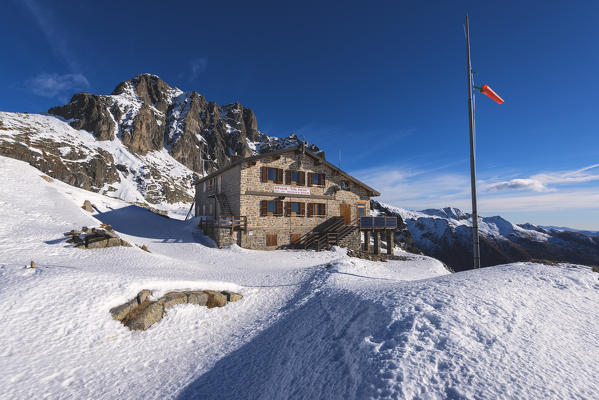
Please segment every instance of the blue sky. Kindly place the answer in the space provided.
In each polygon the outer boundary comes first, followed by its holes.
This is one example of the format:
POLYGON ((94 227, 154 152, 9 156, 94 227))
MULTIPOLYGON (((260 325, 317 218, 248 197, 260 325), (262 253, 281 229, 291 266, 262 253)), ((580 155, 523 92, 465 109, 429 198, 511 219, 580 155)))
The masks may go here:
POLYGON ((183 90, 196 90, 221 104, 238 101, 256 111, 260 131, 280 137, 294 132, 324 149, 330 161, 337 163, 341 151, 341 165, 382 192, 382 200, 401 207, 416 209, 451 206, 470 211, 465 56, 465 43, 462 23, 466 9, 470 12, 472 55, 477 84, 490 84, 507 102, 501 106, 478 94, 476 102, 479 203, 480 215, 501 215, 515 221, 599 230, 599 50, 599 1, 554 2, 434 2, 231 2, 105 2, 24 0, 3 2, 0 27, 3 39, 3 61, 0 65, 0 110, 39 112, 67 101, 74 92, 110 93, 118 83, 143 72, 154 73, 183 90))

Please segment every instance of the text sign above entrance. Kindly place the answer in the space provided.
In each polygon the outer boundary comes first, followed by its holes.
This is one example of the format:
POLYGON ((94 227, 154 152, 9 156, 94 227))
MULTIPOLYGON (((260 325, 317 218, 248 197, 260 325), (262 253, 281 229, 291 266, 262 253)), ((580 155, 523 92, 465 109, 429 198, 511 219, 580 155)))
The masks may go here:
POLYGON ((306 195, 310 195, 310 189, 308 188, 293 187, 287 186, 274 186, 274 192, 276 193, 291 194, 306 195))

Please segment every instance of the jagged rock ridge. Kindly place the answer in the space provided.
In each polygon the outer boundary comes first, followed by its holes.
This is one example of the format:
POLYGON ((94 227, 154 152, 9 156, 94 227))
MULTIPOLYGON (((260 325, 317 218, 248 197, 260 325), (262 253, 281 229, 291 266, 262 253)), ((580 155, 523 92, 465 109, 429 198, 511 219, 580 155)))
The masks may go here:
POLYGON ((236 103, 221 106, 207 100, 196 91, 184 92, 175 87, 171 87, 156 75, 143 74, 119 84, 110 95, 100 95, 85 93, 76 93, 68 104, 49 109, 49 113, 66 119, 73 128, 93 132, 97 140, 113 140, 116 136, 131 152, 143 155, 150 151, 166 149, 172 157, 193 171, 202 174, 222 166, 236 157, 243 157, 268 149, 300 143, 294 135, 284 139, 270 137, 258 131, 256 116, 252 110, 236 103))
MULTIPOLYGON (((237 158, 299 144, 297 136, 292 134, 285 138, 270 137, 258 130, 256 116, 252 110, 237 103, 220 106, 195 91, 185 92, 170 86, 156 75, 142 74, 117 85, 110 95, 76 93, 68 104, 51 108, 48 115, 11 113, 0 112, 0 154, 26 161, 49 175, 72 185, 137 202, 147 202, 157 205, 163 203, 183 203, 192 201, 194 175, 204 175, 227 164, 237 158)), ((317 147, 313 145, 309 149, 317 151, 317 147)))

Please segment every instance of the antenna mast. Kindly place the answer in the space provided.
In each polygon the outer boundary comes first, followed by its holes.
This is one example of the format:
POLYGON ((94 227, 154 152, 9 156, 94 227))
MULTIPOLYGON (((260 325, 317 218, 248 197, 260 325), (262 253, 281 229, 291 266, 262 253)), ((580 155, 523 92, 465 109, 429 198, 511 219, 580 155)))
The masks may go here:
POLYGON ((480 268, 480 250, 479 245, 478 222, 476 190, 475 146, 474 135, 475 126, 472 87, 473 83, 471 64, 470 49, 469 22, 468 13, 466 13, 465 21, 464 23, 465 27, 467 58, 468 97, 469 119, 470 154, 471 183, 472 203, 472 225, 473 247, 474 260, 473 261, 473 268, 480 268))

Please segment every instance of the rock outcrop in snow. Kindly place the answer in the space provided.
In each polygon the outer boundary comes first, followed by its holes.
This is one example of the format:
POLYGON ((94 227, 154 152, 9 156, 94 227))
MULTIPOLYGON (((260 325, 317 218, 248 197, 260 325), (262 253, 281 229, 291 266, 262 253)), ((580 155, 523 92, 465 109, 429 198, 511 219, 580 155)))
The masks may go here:
MULTIPOLYGON (((488 266, 535 259, 567 262, 591 265, 599 263, 599 234, 553 229, 546 229, 529 223, 520 225, 514 224, 499 216, 482 217, 479 222, 481 265, 488 266)), ((466 270, 472 268, 472 230, 471 215, 451 207, 418 211, 406 210, 375 201, 371 201, 371 209, 381 214, 400 216, 405 222, 416 247, 427 255, 439 259, 457 271, 466 270)))

